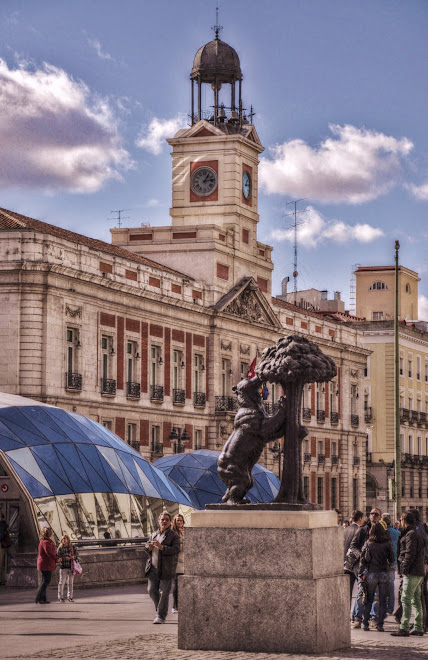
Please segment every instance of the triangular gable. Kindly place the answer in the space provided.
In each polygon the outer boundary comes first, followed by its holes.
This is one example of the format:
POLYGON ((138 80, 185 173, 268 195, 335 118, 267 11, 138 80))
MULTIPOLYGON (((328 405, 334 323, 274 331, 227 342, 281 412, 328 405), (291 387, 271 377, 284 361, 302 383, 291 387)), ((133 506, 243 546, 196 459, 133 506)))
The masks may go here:
MULTIPOLYGON (((201 137, 211 137, 222 136, 224 133, 215 126, 206 120, 202 119, 197 122, 188 128, 183 130, 179 131, 179 135, 180 139, 182 138, 201 137)), ((173 139, 178 136, 177 134, 173 139)))
POLYGON ((262 145, 254 125, 249 125, 245 128, 248 128, 248 132, 246 132, 245 137, 249 140, 255 143, 259 146, 261 147, 262 145))
POLYGON ((263 323, 278 328, 282 327, 275 313, 258 286, 252 277, 244 278, 219 300, 214 307, 215 311, 232 315, 240 318, 245 321, 253 323, 263 323))

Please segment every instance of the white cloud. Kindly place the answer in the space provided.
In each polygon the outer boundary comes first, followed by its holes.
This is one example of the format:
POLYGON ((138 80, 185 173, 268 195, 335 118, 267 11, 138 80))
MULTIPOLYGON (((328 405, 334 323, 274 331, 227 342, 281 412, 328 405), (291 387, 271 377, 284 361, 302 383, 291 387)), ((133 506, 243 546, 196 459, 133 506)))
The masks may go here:
POLYGON ((411 193, 414 197, 420 200, 424 201, 428 200, 428 182, 427 182, 423 184, 419 186, 418 186, 411 184, 407 185, 406 187, 411 193))
POLYGON ((398 139, 381 133, 348 125, 329 125, 333 137, 325 139, 318 148, 313 148, 302 140, 296 139, 270 148, 271 159, 261 158, 259 177, 262 190, 268 194, 278 194, 315 199, 323 202, 334 203, 344 202, 354 204, 366 202, 386 193, 398 183, 402 174, 402 161, 410 152, 414 145, 406 138, 398 139))
POLYGON ((183 115, 178 115, 177 117, 170 119, 165 119, 154 117, 147 126, 142 128, 136 142, 136 145, 141 148, 146 150, 155 155, 159 155, 162 151, 166 138, 170 138, 174 136, 177 131, 185 125, 185 119, 183 115))
POLYGON ((114 59, 108 52, 104 51, 103 51, 102 47, 98 39, 88 37, 88 44, 95 49, 96 52, 99 58, 106 60, 109 60, 114 61, 114 59))
POLYGON ((426 296, 422 294, 418 296, 418 317, 419 319, 424 321, 428 321, 428 297, 426 297, 426 296))
MULTIPOLYGON (((328 221, 316 210, 310 205, 301 219, 301 223, 297 228, 297 237, 300 244, 306 247, 315 247, 321 243, 328 240, 338 243, 344 243, 352 241, 356 241, 362 243, 368 243, 382 236, 383 234, 382 230, 367 224, 361 224, 349 225, 337 220, 328 221)), ((294 242, 294 228, 289 228, 285 230, 274 230, 272 233, 272 238, 278 241, 285 241, 294 242)))
POLYGON ((101 188, 105 181, 113 178, 120 179, 123 171, 133 167, 129 154, 121 145, 117 129, 117 121, 107 100, 94 95, 84 83, 72 79, 64 70, 45 63, 41 68, 35 69, 27 62, 21 62, 16 69, 10 69, 5 61, 0 59, 0 183, 0 188, 41 188, 50 192, 61 189, 76 192, 94 192, 101 188))

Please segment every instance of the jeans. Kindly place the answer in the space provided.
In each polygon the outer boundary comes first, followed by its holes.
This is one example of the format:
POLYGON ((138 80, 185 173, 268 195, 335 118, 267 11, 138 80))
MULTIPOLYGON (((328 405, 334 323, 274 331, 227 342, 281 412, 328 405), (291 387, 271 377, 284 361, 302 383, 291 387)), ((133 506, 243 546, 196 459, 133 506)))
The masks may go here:
POLYGON ((150 571, 147 577, 148 579, 148 593, 155 605, 157 616, 163 620, 167 618, 169 596, 171 589, 172 579, 166 580, 161 580, 155 567, 151 566, 150 571))
POLYGON ((357 588, 357 593, 352 614, 352 620, 357 620, 362 621, 363 617, 364 607, 362 603, 361 604, 361 599, 363 594, 362 590, 361 581, 358 577, 357 588))
POLYGON ((403 608, 403 615, 401 621, 400 628, 408 632, 410 619, 413 606, 415 613, 415 618, 414 620, 415 630, 419 632, 423 632, 423 614, 421 596, 421 588, 424 578, 421 576, 417 576, 405 575, 403 578, 403 586, 401 599, 403 608))
POLYGON ((67 582, 67 598, 73 598, 74 575, 71 569, 66 569, 60 568, 59 571, 58 594, 58 599, 63 598, 64 587, 64 583, 67 582))
POLYGON ((369 620, 376 589, 378 589, 379 597, 379 608, 377 618, 377 626, 382 628, 386 614, 386 601, 389 585, 389 574, 386 572, 370 572, 366 575, 367 595, 367 601, 364 607, 364 625, 368 625, 369 620))
POLYGON ((388 571, 389 579, 390 580, 389 585, 387 596, 387 613, 392 615, 394 610, 395 604, 395 576, 397 565, 393 563, 390 567, 388 571))
POLYGON ((46 592, 47 588, 51 581, 52 571, 41 571, 42 580, 37 593, 36 598, 36 602, 46 602, 46 592))

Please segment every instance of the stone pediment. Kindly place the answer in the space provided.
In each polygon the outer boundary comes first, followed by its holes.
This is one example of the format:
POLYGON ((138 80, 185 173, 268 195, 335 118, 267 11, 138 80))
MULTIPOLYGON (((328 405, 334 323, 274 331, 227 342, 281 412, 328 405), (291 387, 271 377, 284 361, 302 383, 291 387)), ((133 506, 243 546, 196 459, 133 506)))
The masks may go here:
POLYGON ((243 124, 242 126, 225 123, 215 126, 210 122, 204 119, 201 119, 193 125, 185 129, 180 129, 172 139, 166 140, 169 144, 173 145, 177 139, 188 138, 219 137, 238 135, 257 145, 260 151, 264 151, 254 125, 250 124, 243 124))
POLYGON ((251 323, 260 323, 272 326, 276 328, 280 327, 279 321, 272 308, 252 277, 247 277, 242 280, 218 301, 214 307, 217 313, 223 313, 234 316, 251 323))

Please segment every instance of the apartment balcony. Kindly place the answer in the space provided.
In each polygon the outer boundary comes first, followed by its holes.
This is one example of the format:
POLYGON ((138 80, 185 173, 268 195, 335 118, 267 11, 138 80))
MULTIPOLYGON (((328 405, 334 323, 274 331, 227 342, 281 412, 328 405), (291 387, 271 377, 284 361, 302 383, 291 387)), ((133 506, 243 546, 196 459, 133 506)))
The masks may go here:
POLYGON ((354 414, 351 414, 351 426, 356 427, 360 426, 359 425, 359 416, 354 414))
POLYGON ((318 464, 324 464, 326 459, 325 454, 318 454, 317 458, 318 460, 318 464))
POLYGON ((215 396, 215 412, 218 413, 230 412, 234 412, 238 410, 238 402, 236 397, 228 396, 215 396))
POLYGON ((66 390, 73 391, 82 391, 82 375, 76 373, 66 372, 65 377, 66 375, 66 382, 65 386, 66 390))
POLYGON ((311 408, 305 408, 305 406, 302 410, 302 419, 306 421, 310 421, 311 419, 311 408))
POLYGON ((424 412, 419 412, 419 424, 421 425, 425 425, 427 422, 427 414, 424 412))
POLYGON ((332 455, 331 457, 331 461, 332 465, 338 465, 339 463, 339 456, 337 455, 332 455))
POLYGON ((127 397, 129 398, 140 399, 140 384, 138 383, 128 382, 127 385, 127 397))
POLYGON ((112 396, 116 395, 116 380, 103 378, 102 380, 101 378, 101 394, 103 395, 112 396))
POLYGON ((317 420, 317 422, 325 422, 325 410, 317 410, 316 416, 317 420))
POLYGON ((304 462, 306 463, 310 463, 311 461, 311 454, 309 453, 304 453, 304 462))
POLYGON ((364 419, 365 423, 371 423, 373 418, 372 413, 372 409, 373 408, 369 407, 364 410, 364 419))
POLYGON ((400 408, 400 421, 401 423, 405 422, 409 422, 410 416, 410 412, 409 410, 404 408, 400 408))
POLYGON ((409 423, 412 424, 418 424, 419 420, 419 414, 417 411, 411 410, 409 412, 409 423))
POLYGON ((184 405, 185 403, 185 390, 181 389, 173 389, 173 404, 180 405, 184 405))
POLYGON ((159 458, 159 457, 163 456, 163 443, 157 442, 156 443, 152 443, 151 450, 151 459, 159 458))
POLYGON ((133 449, 139 453, 140 451, 140 444, 138 440, 133 440, 128 443, 133 449))
POLYGON ((161 403, 164 399, 164 390, 163 386, 157 385, 152 385, 150 389, 150 400, 153 402, 161 403))
POLYGON ((197 407, 205 407, 206 403, 206 394, 201 392, 194 392, 194 406, 197 407))
POLYGON ((337 425, 339 422, 339 413, 337 412, 331 412, 330 415, 330 423, 333 425, 337 425))

